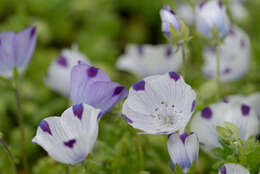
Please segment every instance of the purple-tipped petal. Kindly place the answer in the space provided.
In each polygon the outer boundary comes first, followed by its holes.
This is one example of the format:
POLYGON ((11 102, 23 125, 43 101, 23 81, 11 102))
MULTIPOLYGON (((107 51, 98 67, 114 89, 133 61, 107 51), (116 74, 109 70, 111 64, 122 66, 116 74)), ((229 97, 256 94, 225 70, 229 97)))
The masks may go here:
POLYGON ((169 74, 170 78, 171 78, 176 82, 180 79, 180 75, 174 72, 169 72, 169 74))
POLYGON ((48 123, 46 120, 42 120, 39 125, 39 126, 42 130, 44 132, 49 133, 47 134, 52 135, 52 133, 48 123))
POLYGON ((84 108, 82 104, 77 104, 73 106, 73 112, 76 117, 80 120, 82 119, 82 115, 84 110, 84 108))
POLYGON ((66 57, 62 55, 61 54, 57 60, 57 64, 63 67, 67 68, 68 67, 68 63, 66 57))
POLYGON ((206 107, 206 108, 202 110, 201 115, 202 117, 208 120, 210 120, 212 117, 213 113, 210 107, 206 107))
POLYGON ((241 107, 241 111, 243 116, 249 116, 250 112, 250 106, 243 104, 241 107))
POLYGON ((133 88, 134 90, 139 91, 144 91, 145 89, 145 81, 144 80, 134 83, 133 88))

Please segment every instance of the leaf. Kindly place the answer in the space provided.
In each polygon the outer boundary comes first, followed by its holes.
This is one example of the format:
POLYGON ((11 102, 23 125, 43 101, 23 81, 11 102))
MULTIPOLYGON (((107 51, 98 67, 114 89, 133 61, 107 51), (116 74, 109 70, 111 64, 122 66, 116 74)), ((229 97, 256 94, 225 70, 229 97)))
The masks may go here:
POLYGON ((221 126, 216 126, 216 129, 220 137, 224 139, 224 140, 231 141, 229 140, 233 141, 229 138, 232 136, 232 133, 227 129, 221 126))
POLYGON ((221 159, 225 159, 225 157, 229 154, 225 154, 225 152, 222 148, 218 147, 215 148, 210 151, 216 156, 216 157, 221 159))
POLYGON ((181 167, 176 163, 175 167, 176 169, 176 174, 184 174, 184 172, 183 172, 181 167))
POLYGON ((224 124, 227 129, 231 131, 232 135, 232 136, 237 137, 239 136, 239 130, 233 123, 229 122, 225 122, 224 124))
POLYGON ((5 83, 10 83, 9 79, 8 79, 4 77, 0 76, 0 80, 4 82, 5 83))
POLYGON ((218 170, 224 163, 225 165, 225 161, 223 160, 221 161, 219 161, 212 166, 213 169, 218 170))
POLYGON ((192 164, 189 169, 188 174, 195 174, 196 172, 196 162, 194 161, 193 160, 192 164))

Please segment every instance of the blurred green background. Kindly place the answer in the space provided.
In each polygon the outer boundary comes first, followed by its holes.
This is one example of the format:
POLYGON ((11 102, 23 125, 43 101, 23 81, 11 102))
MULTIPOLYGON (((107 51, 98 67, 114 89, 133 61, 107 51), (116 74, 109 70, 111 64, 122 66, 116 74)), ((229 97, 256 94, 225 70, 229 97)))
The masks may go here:
MULTIPOLYGON (((28 26, 35 25, 37 29, 38 40, 36 50, 31 62, 20 83, 23 110, 25 119, 26 129, 27 150, 29 154, 30 166, 33 174, 58 174, 65 173, 65 165, 56 162, 50 158, 44 150, 38 146, 31 143, 31 139, 35 135, 37 126, 40 120, 48 116, 59 115, 69 106, 69 100, 45 87, 44 80, 49 64, 60 53, 61 49, 71 47, 71 43, 77 43, 81 52, 87 55, 93 64, 103 69, 110 75, 112 79, 128 87, 139 79, 135 76, 125 72, 117 71, 114 64, 118 56, 122 54, 127 43, 136 43, 141 44, 146 43, 157 44, 167 42, 160 30, 161 26, 159 11, 163 4, 169 4, 174 8, 174 0, 51 0, 0 0, 0 31, 18 31, 28 26)), ((144 171, 140 172, 140 162, 138 150, 138 140, 137 131, 130 127, 121 116, 121 107, 119 104, 101 119, 98 141, 86 163, 89 173, 102 174, 167 174, 172 173, 166 144, 167 136, 140 135, 144 153, 144 171)), ((223 91, 224 95, 239 93, 248 94, 260 90, 260 26, 259 22, 260 16, 260 0, 250 0, 245 5, 249 9, 250 19, 238 24, 250 35, 252 47, 252 64, 249 73, 241 80, 223 85, 223 91)), ((22 167, 20 152, 19 134, 14 96, 9 86, 0 82, 0 129, 13 154, 15 155, 18 168, 22 167)), ((192 33, 194 37, 190 44, 191 52, 186 81, 198 92, 198 110, 215 101, 215 84, 203 78, 201 70, 202 60, 201 53, 204 43, 197 38, 196 32, 191 28, 192 33)), ((198 173, 217 173, 211 166, 215 161, 201 151, 198 169, 198 173)), ((0 148, 0 173, 12 174, 9 160, 5 152, 0 148)), ((85 172, 80 165, 72 168, 71 173, 79 174, 85 172)))

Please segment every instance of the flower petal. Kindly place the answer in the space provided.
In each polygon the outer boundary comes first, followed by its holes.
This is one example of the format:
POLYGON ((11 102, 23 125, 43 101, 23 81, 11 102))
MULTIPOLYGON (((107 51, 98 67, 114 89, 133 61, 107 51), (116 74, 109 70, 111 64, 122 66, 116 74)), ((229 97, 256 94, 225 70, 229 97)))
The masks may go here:
POLYGON ((185 148, 190 161, 196 161, 197 163, 199 151, 199 142, 198 138, 196 134, 193 133, 187 137, 185 141, 185 148))
POLYGON ((220 168, 219 173, 220 174, 250 174, 248 170, 244 167, 238 164, 230 163, 228 163, 224 165, 220 168))
POLYGON ((80 104, 69 108, 63 113, 61 117, 50 117, 42 120, 37 130, 37 134, 32 141, 45 149, 51 157, 60 162, 73 165, 83 161, 90 152, 95 144, 98 133, 98 118, 100 113, 100 109, 96 109, 91 106, 84 104, 80 104))

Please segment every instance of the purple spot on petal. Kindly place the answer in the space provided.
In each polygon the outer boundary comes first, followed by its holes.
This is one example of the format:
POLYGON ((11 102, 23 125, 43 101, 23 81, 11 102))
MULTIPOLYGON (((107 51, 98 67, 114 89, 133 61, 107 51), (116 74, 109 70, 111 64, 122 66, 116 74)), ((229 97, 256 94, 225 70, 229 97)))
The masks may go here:
POLYGON ((172 134, 168 134, 168 138, 169 138, 175 133, 170 133, 172 134))
POLYGON ((243 104, 241 107, 241 111, 243 116, 248 116, 250 113, 250 107, 247 105, 243 104))
POLYGON ((98 71, 98 68, 91 66, 93 67, 89 67, 87 70, 87 73, 88 77, 93 78, 97 75, 98 71))
POLYGON ((62 55, 61 54, 57 60, 57 63, 62 66, 64 67, 68 67, 68 65, 66 57, 62 55))
POLYGON ((71 139, 71 140, 64 142, 64 145, 72 149, 74 146, 76 142, 76 140, 75 139, 71 139))
POLYGON ((180 76, 180 75, 174 72, 169 72, 169 74, 170 78, 174 79, 175 83, 176 82, 179 80, 180 76))
POLYGON ((138 53, 139 55, 143 55, 144 51, 144 49, 142 45, 138 46, 138 53))
POLYGON ((39 124, 39 126, 42 130, 44 132, 48 133, 48 134, 52 135, 52 133, 49 126, 48 122, 46 120, 42 120, 39 124))
POLYGON ((185 144, 185 142, 186 138, 191 134, 188 134, 184 132, 184 133, 180 135, 180 139, 181 139, 183 144, 185 144))
POLYGON ((200 2, 199 4, 199 8, 202 9, 205 4, 205 2, 200 2))
POLYGON ((145 81, 143 80, 138 82, 137 82, 133 84, 133 89, 137 91, 141 90, 145 90, 145 81))
POLYGON ((33 27, 30 32, 30 38, 31 38, 35 35, 36 29, 36 27, 33 27))
POLYGON ((132 124, 134 122, 125 115, 123 115, 123 116, 127 122, 127 123, 132 124))
POLYGON ((73 109, 73 112, 76 117, 80 120, 82 119, 82 116, 84 108, 82 104, 77 104, 75 105, 74 105, 72 109, 73 109))
POLYGON ((223 164, 223 166, 221 166, 220 171, 221 174, 226 174, 226 168, 223 164))
POLYGON ((97 120, 100 120, 103 115, 103 112, 100 112, 97 118, 97 120))
POLYGON ((241 40, 240 43, 241 47, 244 48, 245 48, 246 44, 245 40, 241 40))
POLYGON ((219 7, 222 8, 223 4, 222 5, 222 0, 219 0, 218 3, 219 7))
POLYGON ((202 117, 209 120, 210 119, 211 119, 213 113, 212 112, 211 108, 210 107, 206 107, 206 108, 202 110, 201 115, 202 117))
POLYGON ((226 68, 223 73, 225 74, 229 74, 231 72, 231 68, 226 68))
POLYGON ((113 95, 117 95, 121 93, 125 88, 124 86, 119 86, 115 88, 113 95))
POLYGON ((234 35, 235 33, 234 29, 232 28, 234 27, 231 27, 229 32, 230 32, 231 35, 234 35))
POLYGON ((193 112, 195 108, 196 104, 196 100, 193 100, 191 110, 191 112, 193 112))
POLYGON ((215 48, 211 46, 209 46, 208 48, 207 46, 207 51, 212 52, 210 53, 215 53, 215 48))
POLYGON ((167 57, 170 57, 171 56, 173 52, 171 47, 169 47, 171 46, 167 47, 166 54, 167 57))
POLYGON ((223 101, 225 103, 229 103, 229 102, 228 98, 224 98, 223 101))

